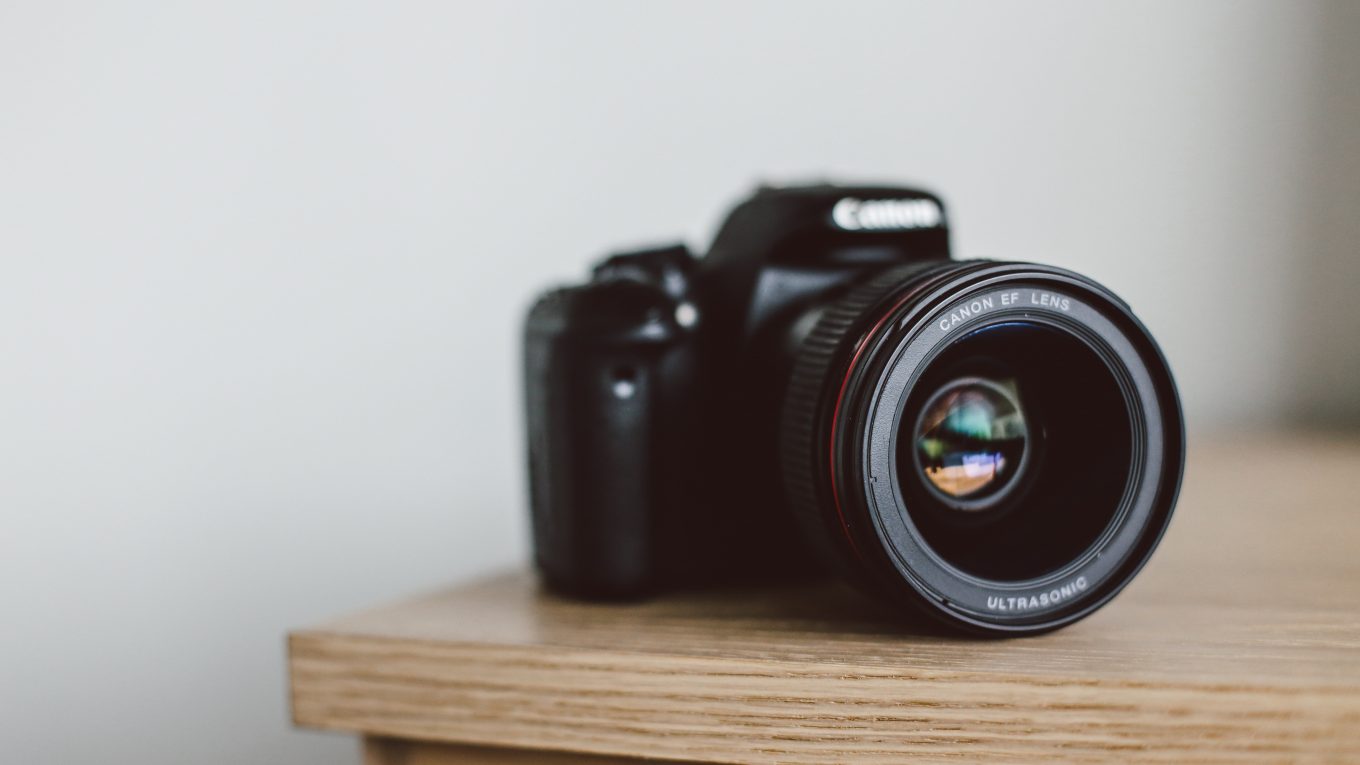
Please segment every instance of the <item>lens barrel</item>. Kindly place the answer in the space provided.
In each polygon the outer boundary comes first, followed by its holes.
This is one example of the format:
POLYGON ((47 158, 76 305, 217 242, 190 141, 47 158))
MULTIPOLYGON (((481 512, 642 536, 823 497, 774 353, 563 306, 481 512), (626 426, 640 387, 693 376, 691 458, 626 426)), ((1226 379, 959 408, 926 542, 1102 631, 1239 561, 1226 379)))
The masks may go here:
POLYGON ((839 570, 872 591, 909 603, 952 625, 991 635, 1030 634, 1054 629, 1086 616, 1115 596, 1147 561, 1169 521, 1184 469, 1183 417, 1171 374, 1156 343, 1123 302, 1098 283, 1065 270, 1025 263, 929 261, 886 270, 825 307, 799 344, 780 422, 785 491, 809 538, 839 570))

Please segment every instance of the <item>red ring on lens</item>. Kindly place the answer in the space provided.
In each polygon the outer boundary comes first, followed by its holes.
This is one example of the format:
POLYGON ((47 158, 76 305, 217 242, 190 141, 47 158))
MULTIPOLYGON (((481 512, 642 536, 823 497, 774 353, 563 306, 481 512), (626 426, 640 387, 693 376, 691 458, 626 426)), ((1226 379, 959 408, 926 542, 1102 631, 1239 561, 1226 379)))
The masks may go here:
POLYGON ((921 293, 935 279, 928 279, 909 290, 888 309, 868 331, 856 343, 854 352, 848 364, 833 408, 828 447, 828 463, 832 498, 843 533, 853 552, 861 561, 866 560, 856 543, 842 506, 837 480, 836 453, 837 428, 841 409, 850 381, 866 349, 880 330, 901 307, 921 293))

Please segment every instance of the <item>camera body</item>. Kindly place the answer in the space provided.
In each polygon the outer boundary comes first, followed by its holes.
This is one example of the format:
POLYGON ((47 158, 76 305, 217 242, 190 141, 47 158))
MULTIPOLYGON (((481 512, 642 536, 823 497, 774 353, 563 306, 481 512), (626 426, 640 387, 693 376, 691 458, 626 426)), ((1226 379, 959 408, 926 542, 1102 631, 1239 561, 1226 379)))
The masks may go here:
POLYGON ((1032 263, 951 260, 945 207, 931 192, 899 187, 815 185, 761 189, 732 210, 702 259, 679 245, 614 255, 596 265, 589 282, 545 292, 528 312, 524 342, 530 491, 536 563, 547 586, 562 594, 593 599, 634 598, 670 589, 755 580, 786 581, 834 570, 868 591, 961 628, 989 635, 1038 633, 1080 619, 1110 600, 1146 562, 1169 521, 1183 472, 1184 431, 1175 385, 1159 348, 1122 301, 1086 276, 1032 263))
POLYGON ((783 385, 802 334, 810 330, 809 310, 872 274, 898 265, 949 259, 948 228, 940 198, 913 188, 819 186, 762 188, 732 211, 703 259, 679 245, 614 255, 596 265, 589 283, 548 291, 530 309, 525 336, 530 485, 536 562, 547 583, 556 590, 583 597, 633 597, 665 588, 742 578, 785 578, 819 569, 816 551, 787 521, 787 504, 780 484, 778 424, 783 385))

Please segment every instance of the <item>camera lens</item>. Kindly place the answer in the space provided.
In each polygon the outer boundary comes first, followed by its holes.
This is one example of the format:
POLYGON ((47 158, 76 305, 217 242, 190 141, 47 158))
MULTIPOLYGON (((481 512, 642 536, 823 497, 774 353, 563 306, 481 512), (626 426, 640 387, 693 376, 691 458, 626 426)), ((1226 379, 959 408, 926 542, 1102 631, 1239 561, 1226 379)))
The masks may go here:
POLYGON ((929 423, 938 409, 959 403, 946 413, 958 415, 954 451, 936 474, 921 453, 921 425, 897 435, 897 473, 903 505, 912 524, 931 552, 948 565, 972 576, 1010 582, 1036 578, 1063 567, 1091 546, 1116 517, 1130 467, 1130 415, 1115 372, 1086 340, 1063 326, 1025 320, 986 324, 947 344, 923 364, 920 381, 907 396, 903 422, 929 423), (969 462, 979 493, 957 496, 941 491, 936 476, 958 476, 963 489, 969 488, 969 462), (1005 370, 1005 385, 979 377, 956 378, 960 370, 1005 370), (989 477, 986 470, 989 458, 999 470, 989 477), (1023 410, 1018 396, 1022 389, 1030 405, 1023 410), (989 439, 981 439, 982 428, 989 428, 989 439))
POLYGON ((1021 263, 936 261, 883 271, 830 304, 810 309, 786 393, 781 430, 786 493, 811 543, 820 547, 829 561, 874 591, 902 601, 952 624, 987 634, 1027 634, 1050 630, 1086 616, 1115 596, 1147 561, 1169 521, 1183 470, 1184 438, 1180 407, 1169 369, 1152 338, 1119 298, 1091 280, 1060 269, 1021 263))
POLYGON ((1027 430, 1024 416, 1012 383, 1001 383, 979 377, 961 377, 947 383, 932 394, 917 421, 913 440, 917 465, 928 485, 947 501, 962 510, 975 511, 983 508, 976 503, 1004 494, 1020 471, 1026 448, 1027 430))

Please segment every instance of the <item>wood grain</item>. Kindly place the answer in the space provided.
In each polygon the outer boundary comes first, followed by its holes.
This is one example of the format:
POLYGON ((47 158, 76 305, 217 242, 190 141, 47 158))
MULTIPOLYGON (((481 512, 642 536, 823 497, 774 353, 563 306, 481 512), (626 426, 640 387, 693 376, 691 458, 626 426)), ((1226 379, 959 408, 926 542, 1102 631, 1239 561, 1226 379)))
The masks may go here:
POLYGON ((527 573, 509 574, 354 616, 290 635, 293 711, 299 725, 418 740, 713 762, 900 762, 906 756, 943 760, 971 756, 1012 761, 1138 759, 1153 761, 1360 761, 1360 491, 1360 438, 1272 435, 1234 438, 1192 448, 1185 491, 1167 540, 1144 572, 1116 601, 1091 618, 1051 635, 1004 642, 931 635, 894 619, 876 605, 835 584, 698 593, 627 606, 569 603, 542 594, 527 573))

